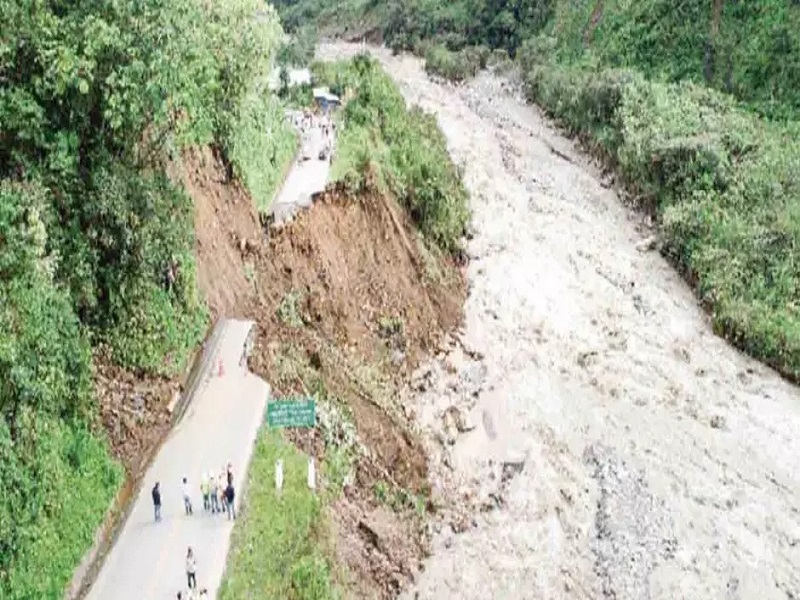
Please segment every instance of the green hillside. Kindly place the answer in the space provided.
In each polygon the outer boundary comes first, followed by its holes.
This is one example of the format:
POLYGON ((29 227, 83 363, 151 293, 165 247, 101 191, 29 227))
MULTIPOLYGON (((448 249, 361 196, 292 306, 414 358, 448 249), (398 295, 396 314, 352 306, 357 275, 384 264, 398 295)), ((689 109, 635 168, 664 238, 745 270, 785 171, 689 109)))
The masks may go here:
POLYGON ((232 172, 248 185, 256 200, 270 197, 286 156, 291 156, 294 142, 279 107, 264 87, 281 31, 276 15, 259 0, 207 1, 194 0, 123 2, 107 0, 48 1, 0 0, 0 393, 0 597, 5 599, 60 598, 121 482, 121 468, 110 458, 103 432, 98 429, 92 379, 92 349, 106 345, 116 363, 134 372, 169 375, 180 372, 206 329, 207 313, 195 285, 193 209, 181 182, 167 176, 167 168, 187 145, 212 144, 230 161, 232 172), (268 124, 275 133, 271 138, 262 134, 268 124))
POLYGON ((431 43, 440 43, 455 52, 471 45, 504 50, 514 56, 522 44, 533 36, 546 35, 554 38, 553 55, 562 63, 574 64, 591 57, 610 67, 634 67, 651 78, 667 81, 692 80, 731 93, 769 116, 780 118, 798 114, 800 103, 800 3, 790 0, 686 0, 678 3, 663 0, 429 0, 277 0, 276 5, 289 31, 316 21, 324 24, 365 21, 377 23, 390 47, 424 53, 431 43))
POLYGON ((690 80, 699 83, 708 83, 718 89, 732 94, 766 114, 777 118, 795 115, 800 111, 800 96, 797 92, 800 81, 800 4, 791 0, 760 0, 748 2, 725 0, 670 2, 663 0, 630 1, 626 0, 578 0, 569 2, 556 2, 555 14, 549 31, 556 38, 556 54, 559 60, 569 62, 580 60, 588 54, 594 55, 604 66, 636 68, 651 78, 672 81, 690 80))

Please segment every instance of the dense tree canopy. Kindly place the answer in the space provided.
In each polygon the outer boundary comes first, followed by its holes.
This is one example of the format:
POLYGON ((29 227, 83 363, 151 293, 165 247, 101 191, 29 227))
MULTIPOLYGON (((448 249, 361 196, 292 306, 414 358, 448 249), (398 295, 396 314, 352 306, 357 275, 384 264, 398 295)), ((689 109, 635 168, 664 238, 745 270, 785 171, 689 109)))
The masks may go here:
POLYGON ((452 52, 472 45, 504 50, 513 57, 525 41, 537 36, 552 36, 551 52, 563 62, 574 63, 592 59, 611 66, 637 68, 651 77, 675 81, 687 79, 707 83, 733 94, 767 115, 779 118, 800 114, 800 94, 795 93, 800 83, 800 4, 794 0, 765 0, 753 3, 736 0, 689 0, 677 3, 669 0, 643 0, 638 2, 609 0, 277 0, 275 4, 290 31, 317 21, 322 28, 333 23, 344 29, 343 18, 355 23, 362 21, 380 29, 390 47, 425 54, 431 44, 440 44, 452 52))
POLYGON ((249 170, 258 169, 262 179, 252 178, 256 193, 268 194, 270 164, 251 157, 281 155, 272 149, 291 147, 281 114, 264 92, 281 33, 276 14, 260 0, 144 0, 136 3, 117 0, 0 0, 0 411, 0 598, 57 598, 90 542, 121 477, 97 430, 92 386, 91 345, 107 343, 116 362, 131 369, 163 374, 178 372, 205 329, 206 313, 194 281, 192 206, 178 179, 168 177, 166 166, 180 158, 180 149, 187 144, 214 144, 230 161, 233 172, 247 182, 249 170), (274 135, 253 134, 254 128, 272 126, 274 135))

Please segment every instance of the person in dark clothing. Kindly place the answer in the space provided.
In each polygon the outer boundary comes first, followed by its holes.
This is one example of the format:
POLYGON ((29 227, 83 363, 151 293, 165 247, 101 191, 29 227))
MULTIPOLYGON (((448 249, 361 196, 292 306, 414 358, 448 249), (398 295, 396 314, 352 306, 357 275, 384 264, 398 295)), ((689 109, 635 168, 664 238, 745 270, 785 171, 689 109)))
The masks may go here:
POLYGON ((235 519, 236 517, 234 502, 235 493, 234 492, 234 488, 232 484, 229 484, 225 491, 227 511, 229 520, 235 519))
POLYGON ((152 489, 152 497, 154 508, 155 521, 158 522, 161 520, 161 504, 160 483, 157 481, 152 489))

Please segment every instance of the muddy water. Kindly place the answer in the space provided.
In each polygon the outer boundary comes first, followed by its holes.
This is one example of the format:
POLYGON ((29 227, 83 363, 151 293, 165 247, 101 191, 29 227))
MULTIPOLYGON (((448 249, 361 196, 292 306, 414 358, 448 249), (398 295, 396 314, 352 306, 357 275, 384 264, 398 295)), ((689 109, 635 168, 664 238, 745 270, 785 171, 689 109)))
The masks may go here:
MULTIPOLYGON (((800 394, 765 367, 744 357, 714 336, 691 291, 660 256, 640 243, 650 234, 640 217, 624 208, 610 185, 537 111, 514 98, 495 77, 486 74, 460 89, 429 82, 417 60, 374 50, 411 101, 437 114, 455 161, 463 165, 474 213, 469 295, 462 341, 442 363, 431 365, 418 376, 420 422, 442 446, 430 474, 435 487, 482 507, 461 533, 437 525, 433 552, 409 597, 434 598, 800 598, 800 394), (469 418, 452 440, 441 434, 442 412, 453 404, 469 418)), ((354 51, 345 45, 321 49, 327 57, 354 51)))

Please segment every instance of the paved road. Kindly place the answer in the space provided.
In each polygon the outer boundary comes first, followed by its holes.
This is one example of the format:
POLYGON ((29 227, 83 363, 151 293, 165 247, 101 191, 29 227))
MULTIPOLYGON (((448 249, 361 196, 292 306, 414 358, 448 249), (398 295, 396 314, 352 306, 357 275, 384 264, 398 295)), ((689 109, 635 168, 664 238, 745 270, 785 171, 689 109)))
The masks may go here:
POLYGON ((319 151, 325 146, 326 141, 319 127, 312 127, 305 136, 303 141, 300 156, 307 155, 309 160, 300 160, 294 165, 278 195, 269 210, 276 223, 280 223, 289 219, 301 208, 311 206, 311 195, 324 189, 327 183, 330 166, 329 160, 318 160, 319 151))
POLYGON ((224 569, 233 524, 224 517, 203 514, 199 483, 202 472, 213 469, 218 473, 229 460, 234 466, 237 506, 241 497, 240 491, 269 393, 269 386, 239 363, 252 322, 227 320, 222 323, 222 334, 212 351, 213 358, 208 380, 201 384, 187 412, 163 445, 147 474, 132 511, 87 598, 91 600, 149 600, 174 599, 178 590, 186 588, 185 557, 188 545, 193 548, 196 556, 198 587, 207 587, 211 598, 215 597, 224 569), (195 508, 193 516, 184 516, 181 482, 183 476, 187 476, 195 494, 193 498, 195 508), (151 490, 155 481, 161 481, 163 507, 161 523, 154 523, 151 490), (224 375, 218 376, 218 357, 223 359, 224 375))

